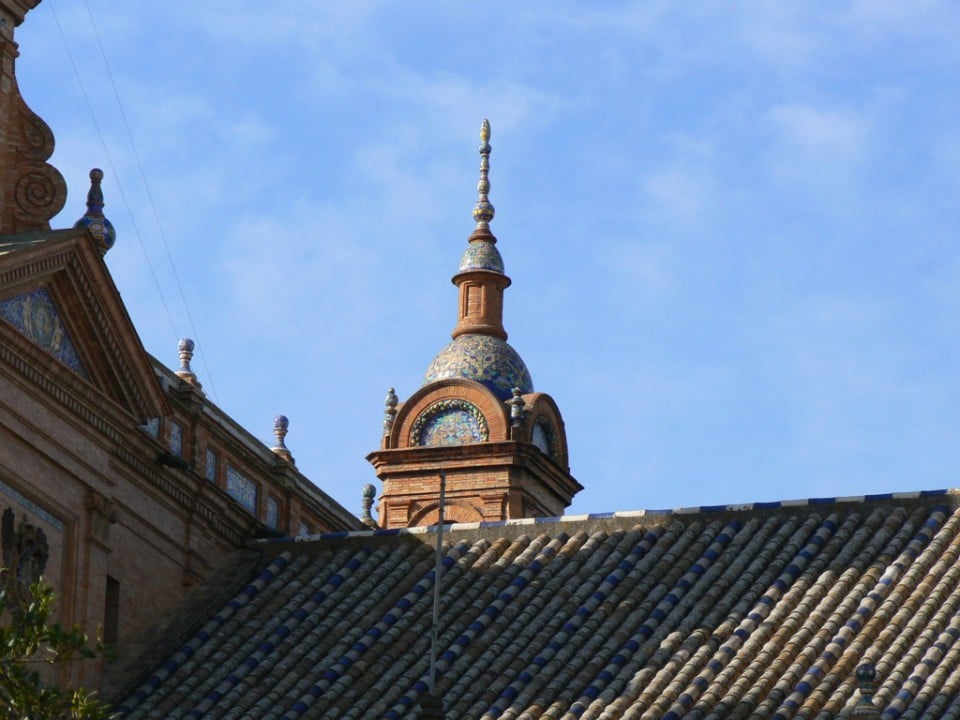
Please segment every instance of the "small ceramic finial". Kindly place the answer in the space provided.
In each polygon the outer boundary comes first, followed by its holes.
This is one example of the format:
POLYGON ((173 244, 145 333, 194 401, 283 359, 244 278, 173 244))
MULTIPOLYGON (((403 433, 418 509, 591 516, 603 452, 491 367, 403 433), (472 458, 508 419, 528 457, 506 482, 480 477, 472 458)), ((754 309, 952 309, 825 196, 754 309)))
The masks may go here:
POLYGON ((478 199, 473 210, 473 217, 476 222, 474 234, 490 234, 489 223, 493 220, 495 213, 494 207, 489 201, 488 196, 490 188, 489 175, 489 160, 491 149, 489 142, 490 134, 490 126, 489 121, 485 119, 482 124, 480 133, 481 143, 479 150, 481 157, 479 181, 477 185, 478 199))
POLYGON ((390 387, 385 398, 385 410, 383 423, 384 435, 389 435, 392 429, 397 413, 398 398, 393 387, 390 387))
POLYGON ((175 373, 177 376, 199 389, 200 384, 191 368, 190 363, 192 359, 195 347, 194 341, 189 338, 181 338, 178 343, 178 353, 180 362, 180 366, 175 373))
POLYGON ((876 687, 876 672, 874 666, 869 663, 859 665, 856 671, 856 677, 859 687, 860 697, 854 709, 852 716, 856 718, 880 718, 880 714, 873 702, 873 697, 876 687))
POLYGON ((285 444, 285 436, 287 435, 289 427, 289 421, 287 417, 282 415, 277 415, 274 421, 274 433, 276 440, 276 445, 271 450, 278 456, 290 463, 294 465, 294 460, 292 455, 285 444))
POLYGON ((521 396, 521 389, 516 387, 512 391, 512 397, 505 402, 510 406, 511 425, 517 427, 522 424, 525 405, 525 402, 521 396))
POLYGON ((89 174, 91 184, 87 197, 87 211, 82 218, 75 223, 74 227, 86 229, 96 241, 101 253, 105 254, 116 242, 116 232, 112 224, 103 214, 104 200, 101 185, 104 174, 100 168, 93 168, 89 174))
POLYGON ((365 483, 362 487, 362 509, 361 522, 370 527, 377 527, 376 521, 372 518, 371 509, 374 501, 376 490, 374 486, 369 483, 365 483))

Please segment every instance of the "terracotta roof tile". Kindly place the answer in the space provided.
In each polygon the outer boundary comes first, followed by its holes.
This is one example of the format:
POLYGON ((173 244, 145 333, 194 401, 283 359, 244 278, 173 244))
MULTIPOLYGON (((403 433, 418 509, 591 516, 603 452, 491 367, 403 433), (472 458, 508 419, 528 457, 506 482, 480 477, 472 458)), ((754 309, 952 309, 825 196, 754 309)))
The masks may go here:
MULTIPOLYGON (((952 493, 931 493, 649 513, 627 513, 532 522, 456 526, 445 536, 436 685, 447 718, 601 720, 632 718, 705 720, 850 717, 859 695, 854 673, 862 662, 875 664, 879 680, 873 701, 885 718, 960 718, 960 515, 952 493)), ((321 537, 305 542, 264 543, 264 568, 118 704, 125 718, 146 718, 383 718, 414 719, 429 682, 434 565, 432 532, 366 533, 321 537)))

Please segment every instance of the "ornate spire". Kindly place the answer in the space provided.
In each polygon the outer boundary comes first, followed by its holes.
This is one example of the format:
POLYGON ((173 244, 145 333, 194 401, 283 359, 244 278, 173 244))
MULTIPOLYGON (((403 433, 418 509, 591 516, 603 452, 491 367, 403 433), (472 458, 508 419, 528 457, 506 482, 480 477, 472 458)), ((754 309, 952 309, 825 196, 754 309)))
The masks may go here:
POLYGON ((103 214, 104 200, 101 185, 104 174, 100 168, 93 168, 89 174, 91 184, 87 197, 87 211, 84 216, 75 223, 74 227, 86 229, 95 239, 102 254, 106 253, 114 245, 116 238, 116 232, 112 224, 103 214))
POLYGON ((483 237, 493 242, 496 241, 489 229, 489 224, 495 216, 495 208, 489 201, 488 195, 490 190, 489 173, 489 162, 491 147, 489 143, 490 133, 490 125, 488 120, 484 119, 480 132, 481 143, 479 150, 481 157, 479 181, 477 185, 478 199, 473 210, 473 217, 476 222, 475 229, 471 239, 483 237))

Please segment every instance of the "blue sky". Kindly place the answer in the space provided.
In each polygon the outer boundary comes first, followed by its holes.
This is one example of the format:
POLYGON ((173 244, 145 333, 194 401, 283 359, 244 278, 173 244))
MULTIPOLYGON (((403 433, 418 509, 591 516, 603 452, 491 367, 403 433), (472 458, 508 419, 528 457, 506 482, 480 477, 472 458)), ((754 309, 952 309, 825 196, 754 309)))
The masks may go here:
POLYGON ((492 121, 491 195, 498 214, 492 225, 513 284, 505 293, 505 325, 540 390, 554 396, 566 420, 572 472, 585 487, 569 511, 601 512, 960 486, 960 241, 960 8, 950 3, 716 2, 256 3, 239 0, 140 2, 45 0, 18 30, 20 91, 56 134, 55 164, 72 190, 58 227, 82 215, 89 167, 104 167, 106 211, 119 233, 107 262, 148 351, 175 367, 177 337, 194 335, 203 354, 193 366, 216 402, 267 443, 276 413, 290 417, 288 444, 302 471, 351 510, 359 512, 360 486, 376 478, 363 456, 378 447, 386 387, 407 398, 456 323, 456 289, 450 283, 473 223, 479 122, 492 121), (121 115, 93 28, 97 29, 123 106, 121 115), (161 226, 193 321, 192 328, 161 238, 161 226), (95 126, 73 69, 75 64, 96 118, 95 126))

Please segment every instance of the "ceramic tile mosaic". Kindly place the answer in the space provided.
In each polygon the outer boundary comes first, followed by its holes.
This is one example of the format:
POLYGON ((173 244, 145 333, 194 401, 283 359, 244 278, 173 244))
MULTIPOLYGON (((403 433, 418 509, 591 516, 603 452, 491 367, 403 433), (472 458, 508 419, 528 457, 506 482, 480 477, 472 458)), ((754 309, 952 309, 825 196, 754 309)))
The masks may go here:
POLYGON ((278 528, 279 522, 279 502, 273 497, 268 495, 266 502, 266 507, 265 524, 269 527, 274 529, 278 528))
POLYGON ((940 720, 960 718, 960 513, 955 495, 942 492, 862 500, 841 499, 515 521, 446 527, 438 579, 430 529, 338 534, 300 541, 265 541, 260 572, 238 582, 231 601, 196 618, 196 630, 151 669, 118 705, 127 720, 254 718, 261 720, 308 720, 317 718, 415 720, 429 684, 434 585, 440 583, 436 692, 447 718, 486 720, 836 720, 861 716, 892 720, 940 720), (876 668, 876 685, 860 685, 863 663, 876 668))
POLYGON ((205 463, 205 475, 206 479, 216 483, 217 478, 218 464, 218 457, 215 451, 208 447, 206 450, 205 463))
POLYGON ((87 372, 83 366, 68 332, 48 291, 44 288, 39 288, 28 293, 0 302, 0 316, 33 342, 84 378, 89 379, 87 372))
POLYGON ((425 409, 415 422, 411 431, 412 435, 411 445, 426 446, 451 445, 460 445, 484 442, 488 439, 489 433, 485 418, 475 406, 465 401, 455 399, 439 401, 425 409))
POLYGON ((501 256, 495 245, 491 243, 482 241, 470 243, 460 260, 459 272, 482 269, 500 273, 504 273, 504 264, 501 256))
POLYGON ((152 438, 159 438, 160 426, 160 418, 152 418, 143 425, 141 426, 152 438))
POLYGON ((182 429, 178 422, 170 420, 169 423, 169 447, 171 454, 181 457, 183 448, 182 443, 182 429))
POLYGON ((252 481, 243 475, 230 465, 227 465, 226 474, 226 491, 244 507, 252 513, 256 515, 257 503, 257 485, 252 481))
POLYGON ((505 341, 486 335, 468 334, 457 337, 435 357, 425 374, 423 385, 446 378, 465 378, 475 380, 485 385, 499 398, 503 400, 510 398, 514 387, 519 387, 522 393, 533 393, 533 383, 529 371, 517 352, 505 341))

